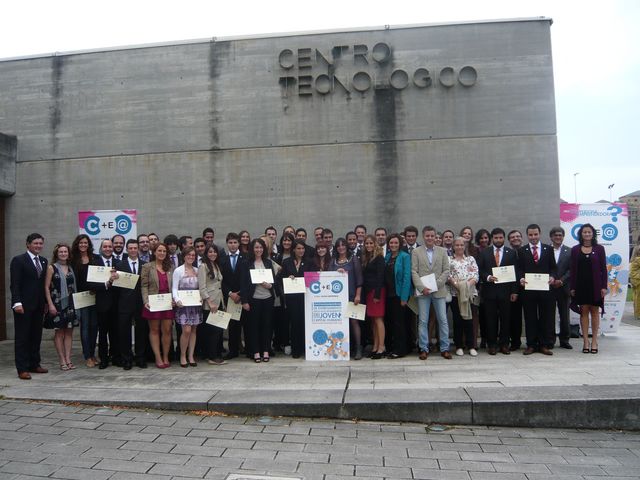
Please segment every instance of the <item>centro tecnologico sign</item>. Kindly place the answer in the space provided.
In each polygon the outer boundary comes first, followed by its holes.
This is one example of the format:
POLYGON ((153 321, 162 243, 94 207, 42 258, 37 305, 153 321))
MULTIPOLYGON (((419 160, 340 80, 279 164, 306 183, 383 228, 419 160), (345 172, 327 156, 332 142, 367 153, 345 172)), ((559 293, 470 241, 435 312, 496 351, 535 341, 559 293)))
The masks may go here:
POLYGON ((347 93, 356 92, 364 93, 372 89, 388 89, 403 90, 407 88, 429 89, 439 85, 445 88, 451 88, 456 86, 471 87, 477 82, 477 70, 471 66, 453 67, 449 66, 441 67, 431 71, 424 66, 413 67, 409 69, 392 67, 393 52, 390 46, 383 42, 378 42, 370 49, 368 45, 362 44, 333 46, 329 52, 323 52, 316 48, 283 49, 278 56, 278 64, 282 71, 278 81, 286 93, 296 93, 300 96, 325 95, 340 91, 347 93))

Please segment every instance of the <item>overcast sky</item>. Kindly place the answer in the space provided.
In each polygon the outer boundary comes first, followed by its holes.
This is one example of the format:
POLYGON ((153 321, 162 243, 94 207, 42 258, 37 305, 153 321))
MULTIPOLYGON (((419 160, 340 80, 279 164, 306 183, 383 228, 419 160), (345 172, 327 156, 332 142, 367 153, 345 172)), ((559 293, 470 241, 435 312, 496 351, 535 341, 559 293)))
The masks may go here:
POLYGON ((2 27, 0 31, 0 58, 136 44, 227 36, 356 27, 523 17, 551 17, 554 22, 551 28, 555 78, 561 197, 569 202, 575 200, 574 179, 577 183, 578 202, 592 202, 610 197, 609 184, 614 198, 640 189, 640 30, 640 2, 635 0, 583 1, 572 0, 502 1, 379 1, 357 2, 326 0, 309 2, 235 1, 213 1, 117 0, 105 1, 47 0, 23 1, 13 0, 2 5, 2 27))

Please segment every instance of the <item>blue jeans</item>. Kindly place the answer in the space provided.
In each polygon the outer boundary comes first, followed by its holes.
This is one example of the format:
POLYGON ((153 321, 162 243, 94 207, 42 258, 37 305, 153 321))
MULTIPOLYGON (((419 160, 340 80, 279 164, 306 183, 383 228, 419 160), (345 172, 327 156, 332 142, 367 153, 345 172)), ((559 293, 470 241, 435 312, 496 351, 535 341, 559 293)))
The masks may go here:
POLYGON ((98 324, 96 306, 90 306, 81 309, 75 310, 80 322, 81 341, 84 359, 87 360, 95 357, 96 338, 98 331, 98 324))
POLYGON ((433 303, 438 323, 440 340, 440 352, 449 351, 449 327, 446 312, 446 297, 437 298, 431 295, 421 296, 417 297, 419 309, 419 347, 422 351, 429 352, 429 335, 428 326, 430 305, 433 303))

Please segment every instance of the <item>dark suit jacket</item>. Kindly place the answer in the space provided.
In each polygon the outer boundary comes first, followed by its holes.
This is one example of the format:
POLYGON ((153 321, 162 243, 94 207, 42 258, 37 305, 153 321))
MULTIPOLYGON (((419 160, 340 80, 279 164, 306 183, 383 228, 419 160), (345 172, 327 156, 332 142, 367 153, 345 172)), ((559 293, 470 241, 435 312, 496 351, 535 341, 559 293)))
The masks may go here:
MULTIPOLYGON (((518 253, 518 267, 520 278, 524 278, 525 273, 536 273, 547 274, 555 279, 557 275, 557 267, 552 246, 546 244, 538 243, 538 253, 539 259, 538 264, 534 262, 530 244, 521 247, 518 253)), ((527 292, 525 289, 525 295, 527 292)))
POLYGON ((515 251, 508 247, 504 246, 500 265, 496 265, 493 245, 479 252, 479 268, 480 280, 482 284, 482 298, 492 300, 509 298, 511 294, 518 294, 518 284, 519 286, 518 258, 515 251), (514 266, 516 273, 516 282, 497 284, 487 281, 487 278, 492 275, 492 268, 499 266, 510 266, 514 266))
MULTIPOLYGON (((568 296, 570 293, 570 277, 571 255, 571 249, 562 244, 559 258, 557 262, 557 280, 561 280, 563 282, 563 286, 559 288, 568 296)), ((553 253, 553 247, 552 250, 553 253)))
POLYGON ((42 272, 39 278, 35 264, 31 259, 30 253, 25 253, 14 257, 11 262, 10 267, 10 280, 11 302, 12 306, 17 303, 21 303, 25 312, 33 312, 39 310, 43 311, 45 302, 44 285, 48 263, 46 259, 40 256, 39 257, 42 268, 42 272))
POLYGON ((222 280, 222 290, 225 304, 227 303, 228 297, 230 292, 239 292, 241 288, 241 282, 243 267, 245 261, 245 257, 242 253, 238 252, 238 258, 235 271, 231 268, 231 260, 228 254, 223 257, 220 257, 219 264, 223 279, 222 280))
MULTIPOLYGON (((135 289, 117 288, 118 292, 118 309, 119 313, 125 313, 132 314, 141 312, 143 306, 141 292, 141 280, 139 279, 135 289)), ((132 273, 128 259, 126 259, 118 264, 118 270, 127 273, 132 273)), ((136 265, 136 273, 141 276, 141 267, 146 263, 138 259, 136 265)))
MULTIPOLYGON (((248 303, 253 299, 253 295, 255 291, 256 285, 252 283, 251 279, 250 270, 255 268, 255 263, 247 261, 243 261, 240 269, 236 268, 236 271, 240 270, 241 277, 240 290, 241 301, 243 304, 248 303)), ((280 294, 279 287, 275 281, 271 289, 271 293, 274 298, 280 294)), ((262 261, 265 269, 273 269, 273 263, 269 258, 262 261)), ((224 272, 223 274, 223 282, 224 280, 224 272)))
MULTIPOLYGON (((113 308, 117 307, 117 292, 118 288, 112 287, 107 288, 104 283, 88 282, 88 287, 96 293, 96 310, 101 313, 106 312, 113 308)), ((90 265, 101 266, 106 266, 101 255, 94 255, 94 257, 90 263, 90 265)), ((120 266, 116 259, 112 257, 112 261, 111 266, 117 268, 120 266)))

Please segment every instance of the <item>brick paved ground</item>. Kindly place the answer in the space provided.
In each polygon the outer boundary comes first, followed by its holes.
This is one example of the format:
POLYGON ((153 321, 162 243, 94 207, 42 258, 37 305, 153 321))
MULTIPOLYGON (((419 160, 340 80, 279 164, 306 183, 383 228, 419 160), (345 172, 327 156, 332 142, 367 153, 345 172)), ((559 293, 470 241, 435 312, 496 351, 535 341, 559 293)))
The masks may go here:
POLYGON ((225 479, 229 474, 260 475, 268 474, 289 478, 333 480, 344 479, 393 479, 538 480, 555 479, 559 480, 640 478, 640 432, 468 427, 453 427, 441 433, 434 432, 424 425, 277 418, 273 419, 215 416, 21 402, 0 400, 0 479, 23 480, 47 477, 84 480, 225 479))

